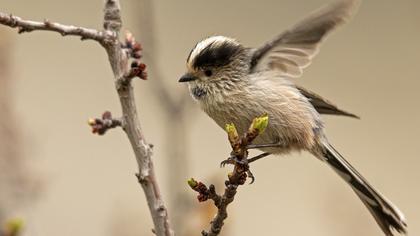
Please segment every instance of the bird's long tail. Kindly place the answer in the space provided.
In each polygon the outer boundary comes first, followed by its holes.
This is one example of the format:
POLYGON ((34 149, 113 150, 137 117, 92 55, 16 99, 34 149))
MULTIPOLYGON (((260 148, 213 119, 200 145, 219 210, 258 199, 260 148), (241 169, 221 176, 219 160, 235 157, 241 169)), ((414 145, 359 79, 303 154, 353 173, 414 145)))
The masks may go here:
POLYGON ((326 141, 323 144, 324 148, 323 152, 323 156, 325 160, 338 174, 342 178, 346 181, 368 209, 380 227, 387 236, 393 236, 393 230, 395 230, 399 233, 407 234, 406 228, 407 226, 405 218, 401 211, 369 184, 357 170, 346 161, 342 155, 337 151, 326 141))

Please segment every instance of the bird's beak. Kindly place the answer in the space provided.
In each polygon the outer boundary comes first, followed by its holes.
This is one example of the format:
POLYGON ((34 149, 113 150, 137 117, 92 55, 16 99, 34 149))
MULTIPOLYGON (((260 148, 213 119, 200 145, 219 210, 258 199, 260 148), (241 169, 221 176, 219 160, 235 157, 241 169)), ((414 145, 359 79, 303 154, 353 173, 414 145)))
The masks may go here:
POLYGON ((187 73, 188 74, 183 75, 179 80, 178 82, 188 82, 193 81, 197 79, 198 78, 192 75, 187 73))

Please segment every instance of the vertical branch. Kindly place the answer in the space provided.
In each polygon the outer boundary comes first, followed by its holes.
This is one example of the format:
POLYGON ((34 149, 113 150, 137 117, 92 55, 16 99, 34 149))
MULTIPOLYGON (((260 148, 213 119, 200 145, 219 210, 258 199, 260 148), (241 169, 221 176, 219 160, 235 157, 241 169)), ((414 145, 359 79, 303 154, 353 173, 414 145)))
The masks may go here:
POLYGON ((13 192, 16 189, 10 181, 17 176, 13 173, 13 169, 17 169, 20 165, 21 154, 18 147, 19 143, 17 139, 15 119, 14 118, 11 109, 11 96, 9 74, 10 71, 9 60, 10 53, 8 49, 11 46, 7 36, 4 32, 0 32, 0 110, 0 114, 2 114, 2 118, 0 120, 0 222, 2 225, 14 204, 11 203, 15 197, 13 192))
POLYGON ((128 81, 124 78, 128 68, 128 57, 124 50, 122 50, 118 37, 121 27, 121 22, 119 0, 107 0, 105 6, 104 28, 108 31, 112 31, 115 35, 115 39, 107 41, 104 43, 114 75, 116 87, 122 108, 123 116, 123 120, 122 125, 129 139, 135 154, 139 170, 137 177, 144 191, 152 218, 155 227, 154 232, 159 236, 169 236, 173 235, 169 223, 167 210, 163 202, 159 187, 157 182, 151 157, 152 153, 152 148, 146 141, 141 128, 138 117, 131 80, 128 81))
POLYGON ((136 11, 139 16, 138 22, 140 31, 139 34, 141 42, 145 49, 144 57, 152 74, 153 80, 151 83, 152 88, 157 100, 165 113, 167 119, 164 132, 165 142, 165 153, 168 169, 167 173, 169 200, 169 206, 175 208, 172 212, 172 217, 175 229, 182 235, 185 233, 186 221, 189 218, 184 216, 194 207, 188 199, 186 192, 180 187, 184 181, 189 172, 189 163, 187 151, 188 150, 187 139, 188 128, 185 122, 185 118, 189 107, 187 103, 191 101, 188 94, 184 93, 180 93, 175 97, 171 91, 165 84, 165 79, 158 65, 158 48, 156 45, 157 38, 156 33, 156 24, 154 4, 153 0, 140 0, 137 4, 136 11))
MULTIPOLYGON (((119 36, 122 25, 120 10, 120 4, 118 0, 105 0, 103 31, 73 26, 65 25, 48 21, 40 22, 21 19, 23 18, 0 12, 0 24, 14 28, 18 28, 18 33, 37 31, 51 31, 59 33, 63 35, 72 35, 81 37, 81 39, 90 39, 99 42, 106 50, 114 76, 114 81, 121 105, 123 114, 121 120, 112 120, 111 114, 104 114, 103 118, 105 123, 96 123, 97 120, 88 122, 98 134, 103 134, 107 129, 119 126, 123 128, 127 135, 133 148, 138 166, 139 172, 137 176, 145 194, 154 225, 154 233, 158 236, 172 236, 173 232, 169 224, 167 209, 164 205, 154 170, 152 159, 152 149, 145 139, 139 121, 134 96, 133 88, 131 83, 133 77, 147 78, 144 64, 133 64, 129 65, 129 54, 134 52, 134 48, 129 49, 119 41, 119 36), (105 125, 104 130, 97 126, 101 126, 105 125)), ((140 51, 140 45, 136 45, 136 50, 140 51)), ((139 55, 135 55, 134 58, 139 58, 139 55)))
POLYGON ((37 193, 37 189, 40 180, 36 178, 33 171, 29 169, 23 154, 20 150, 22 149, 22 145, 19 133, 19 128, 16 115, 13 109, 13 98, 11 74, 11 50, 12 42, 5 32, 0 31, 0 112, 1 116, 0 123, 0 228, 5 223, 18 208, 20 208, 30 201, 34 200, 37 193))

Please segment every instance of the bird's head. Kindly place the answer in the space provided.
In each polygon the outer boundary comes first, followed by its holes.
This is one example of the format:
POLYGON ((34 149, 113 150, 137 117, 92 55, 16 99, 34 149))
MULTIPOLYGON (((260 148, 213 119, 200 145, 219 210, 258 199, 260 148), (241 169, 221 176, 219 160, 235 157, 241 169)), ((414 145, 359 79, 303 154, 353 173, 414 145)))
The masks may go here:
POLYGON ((209 93, 216 92, 221 92, 216 90, 223 90, 228 89, 233 86, 235 82, 240 81, 245 75, 249 73, 249 61, 250 57, 247 49, 234 39, 222 36, 212 36, 201 41, 192 49, 187 59, 187 72, 179 80, 179 82, 188 82, 192 95, 197 99, 209 93))

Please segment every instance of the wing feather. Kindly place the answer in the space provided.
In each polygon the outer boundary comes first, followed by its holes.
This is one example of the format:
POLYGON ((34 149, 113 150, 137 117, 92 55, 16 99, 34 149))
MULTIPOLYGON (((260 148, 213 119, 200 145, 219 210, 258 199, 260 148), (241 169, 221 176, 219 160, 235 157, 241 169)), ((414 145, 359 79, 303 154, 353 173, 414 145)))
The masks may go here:
POLYGON ((360 119, 360 117, 356 115, 346 111, 339 109, 336 105, 324 98, 319 95, 300 86, 296 86, 296 87, 301 93, 301 94, 305 96, 317 111, 317 112, 321 114, 336 115, 346 116, 354 118, 360 119))
POLYGON ((284 32, 254 51, 251 62, 251 70, 254 72, 266 70, 277 70, 281 72, 283 76, 294 78, 300 77, 305 67, 309 66, 313 58, 318 52, 323 39, 338 26, 348 21, 348 20, 359 4, 360 0, 342 0, 330 4, 314 12, 294 26, 284 32))

